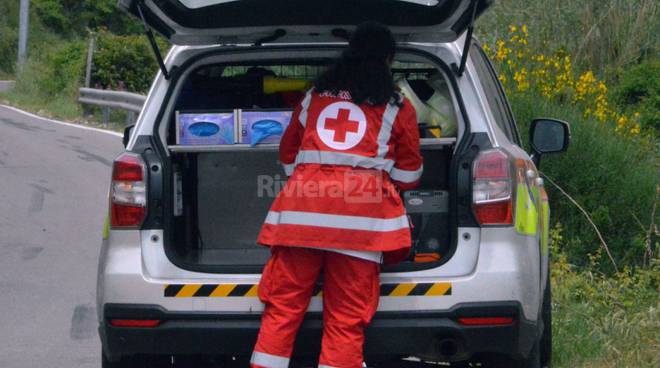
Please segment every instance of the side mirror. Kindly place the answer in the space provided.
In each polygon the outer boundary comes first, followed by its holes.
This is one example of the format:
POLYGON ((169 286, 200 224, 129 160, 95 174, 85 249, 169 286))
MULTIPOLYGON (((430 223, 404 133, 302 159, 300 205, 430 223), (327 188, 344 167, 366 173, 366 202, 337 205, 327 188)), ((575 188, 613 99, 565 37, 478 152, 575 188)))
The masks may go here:
POLYGON ((568 147, 570 140, 570 131, 569 124, 563 121, 552 119, 547 119, 543 118, 533 120, 530 129, 530 143, 533 153, 532 158, 536 165, 539 165, 541 155, 548 154, 564 152, 568 147))
POLYGON ((135 126, 134 124, 128 126, 124 129, 122 142, 123 142, 124 147, 126 147, 131 137, 132 132, 135 126))

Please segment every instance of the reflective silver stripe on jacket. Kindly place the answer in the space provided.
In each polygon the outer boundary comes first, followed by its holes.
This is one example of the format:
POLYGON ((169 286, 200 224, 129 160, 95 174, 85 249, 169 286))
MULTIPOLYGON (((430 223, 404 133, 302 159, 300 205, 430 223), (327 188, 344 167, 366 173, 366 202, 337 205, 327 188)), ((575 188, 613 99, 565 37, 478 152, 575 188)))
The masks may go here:
POLYGON ((300 113, 299 116, 299 120, 302 126, 306 128, 306 124, 308 115, 308 109, 310 105, 312 97, 313 88, 309 90, 308 90, 305 97, 301 103, 302 108, 300 113))
POLYGON ((384 159, 389 149, 388 143, 391 137, 392 130, 394 122, 399 111, 399 108, 396 104, 388 103, 386 108, 384 112, 381 127, 377 139, 378 149, 377 153, 377 157, 384 159))
POLYGON ((360 155, 337 152, 326 151, 300 150, 296 158, 295 164, 316 164, 341 165, 371 169, 376 169, 389 172, 394 165, 394 161, 388 159, 369 157, 360 155))
POLYGON ((423 165, 417 170, 404 170, 393 167, 390 173, 390 178, 397 181, 404 183, 411 183, 415 182, 421 178, 423 171, 423 165))
POLYGON ((267 368, 288 368, 290 359, 286 357, 283 357, 269 354, 256 351, 254 351, 250 360, 251 364, 256 365, 267 368))
MULTIPOLYGON (((383 115, 383 119, 377 139, 378 148, 376 157, 371 157, 353 154, 329 151, 318 151, 308 150, 300 151, 296 158, 295 164, 307 163, 312 164, 343 165, 347 166, 381 170, 386 172, 390 172, 394 165, 394 161, 390 159, 384 159, 389 149, 388 143, 390 139, 394 122, 399 111, 399 106, 390 103, 387 106, 383 115)), ((307 109, 311 100, 311 89, 302 103, 303 109, 300 115, 301 122, 306 122, 307 116, 307 109)))
POLYGON ((295 163, 291 164, 282 164, 284 170, 286 175, 290 177, 293 173, 295 168, 295 163))
POLYGON ((276 225, 280 224, 310 226, 350 230, 358 230, 380 232, 394 231, 408 228, 408 220, 406 215, 389 219, 385 219, 369 217, 325 214, 311 212, 293 211, 270 211, 267 216, 265 223, 276 225))

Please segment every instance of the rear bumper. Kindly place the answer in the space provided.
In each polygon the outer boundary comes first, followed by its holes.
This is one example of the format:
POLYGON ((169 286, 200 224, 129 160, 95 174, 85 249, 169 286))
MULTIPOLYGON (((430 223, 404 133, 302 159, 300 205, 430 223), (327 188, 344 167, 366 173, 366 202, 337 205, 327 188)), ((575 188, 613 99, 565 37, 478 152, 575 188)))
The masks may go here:
MULTIPOLYGON (((527 355, 537 334, 538 327, 536 323, 522 318, 520 303, 515 302, 461 304, 446 312, 407 312, 403 313, 381 312, 377 314, 366 333, 365 352, 367 359, 379 360, 411 355, 433 360, 463 360, 476 353, 498 353, 520 358, 527 355), (513 324, 502 326, 463 326, 456 321, 460 317, 485 317, 490 316, 510 316, 514 318, 513 324), (457 348, 456 354, 452 350, 452 343, 457 348)), ((104 350, 109 359, 115 360, 123 356, 139 354, 192 355, 216 355, 245 356, 251 353, 260 324, 260 314, 181 313, 164 311, 163 307, 144 305, 106 304, 104 308, 104 318, 99 330, 104 350), (156 328, 134 328, 114 327, 109 324, 109 319, 156 319, 164 321, 156 328)), ((320 348, 320 340, 322 328, 320 313, 309 313, 299 333, 295 352, 297 356, 316 356, 320 348)))

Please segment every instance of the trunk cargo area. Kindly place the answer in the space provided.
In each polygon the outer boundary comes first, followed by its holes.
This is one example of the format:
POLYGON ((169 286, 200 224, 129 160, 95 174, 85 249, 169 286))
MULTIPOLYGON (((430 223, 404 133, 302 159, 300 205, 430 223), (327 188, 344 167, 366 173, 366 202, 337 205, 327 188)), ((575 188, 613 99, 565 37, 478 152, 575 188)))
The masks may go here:
MULTIPOLYGON (((274 150, 254 150, 252 151, 210 152, 178 154, 175 159, 181 180, 181 215, 175 217, 176 228, 174 232, 177 256, 184 264, 212 267, 235 266, 262 267, 270 256, 268 248, 255 244, 257 236, 276 193, 283 187, 286 177, 278 159, 278 153, 274 150)), ((414 226, 412 230, 414 249, 418 254, 433 252, 442 256, 450 253, 452 242, 449 212, 434 213, 409 213, 414 226)), ((441 195, 448 196, 448 175, 452 152, 448 146, 443 148, 422 149, 425 171, 420 185, 413 193, 427 193, 441 191, 441 195)))

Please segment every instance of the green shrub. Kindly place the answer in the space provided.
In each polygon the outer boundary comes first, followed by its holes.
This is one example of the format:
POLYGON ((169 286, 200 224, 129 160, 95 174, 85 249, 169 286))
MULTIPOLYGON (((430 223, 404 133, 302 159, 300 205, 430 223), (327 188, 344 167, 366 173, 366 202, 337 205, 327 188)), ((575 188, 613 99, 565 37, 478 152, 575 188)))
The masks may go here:
POLYGON ((18 2, 14 1, 0 1, 0 74, 12 74, 14 71, 17 55, 18 36, 17 31, 18 2))
POLYGON ((67 16, 65 12, 65 6, 64 2, 55 0, 34 0, 32 3, 39 17, 44 24, 59 33, 68 33, 72 31, 72 27, 73 19, 67 16))
POLYGON ((65 44, 63 47, 55 49, 50 53, 46 57, 45 63, 47 67, 42 86, 46 93, 53 94, 72 92, 76 93, 83 79, 85 70, 87 46, 85 42, 79 41, 73 41, 65 44))
MULTIPOLYGON (((153 79, 158 68, 148 41, 145 36, 117 36, 102 30, 99 34, 96 51, 94 55, 94 70, 92 83, 100 87, 121 90, 125 90, 144 93, 148 90, 150 84, 153 79)), ((161 50, 165 51, 166 46, 161 41, 161 50)))
POLYGON ((86 44, 82 41, 64 41, 53 37, 49 44, 40 46, 31 53, 22 72, 17 78, 16 88, 7 96, 11 102, 28 109, 39 111, 48 115, 68 119, 72 119, 80 115, 80 107, 76 99, 84 74, 86 50, 86 44))
POLYGON ((36 13, 44 24, 59 34, 68 36, 72 36, 85 34, 87 29, 91 29, 106 28, 113 32, 120 34, 126 34, 135 33, 140 31, 139 23, 120 11, 116 6, 117 0, 32 0, 36 13))
POLYGON ((619 77, 618 82, 612 92, 613 99, 621 109, 639 112, 639 122, 643 129, 648 130, 654 130, 657 132, 660 127, 660 60, 655 60, 637 65, 622 72, 619 77))

